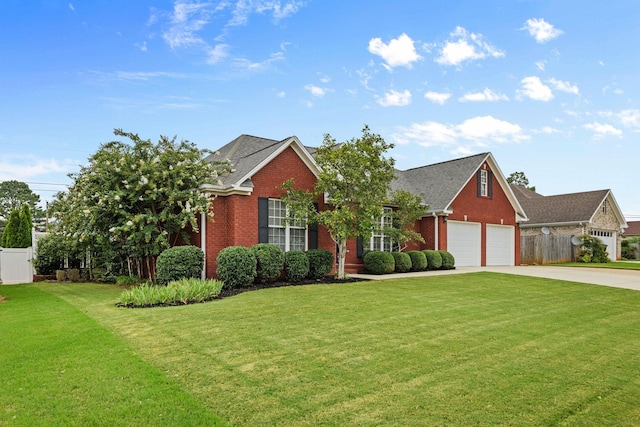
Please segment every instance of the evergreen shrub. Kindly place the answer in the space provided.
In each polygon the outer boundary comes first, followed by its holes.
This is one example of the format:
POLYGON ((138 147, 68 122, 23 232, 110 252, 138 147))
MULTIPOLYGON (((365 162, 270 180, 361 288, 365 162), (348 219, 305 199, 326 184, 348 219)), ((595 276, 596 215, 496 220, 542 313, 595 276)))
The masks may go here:
POLYGON ((164 285, 171 281, 189 278, 200 278, 201 276, 204 264, 204 253, 200 248, 193 246, 177 246, 166 249, 162 252, 158 258, 156 264, 157 271, 156 276, 158 283, 164 285))
POLYGON ((323 249, 311 249, 306 252, 309 262, 309 272, 307 277, 310 279, 321 279, 327 275, 332 269, 335 262, 333 253, 323 249))
POLYGON ((253 252, 248 248, 240 246, 231 246, 223 249, 219 252, 217 259, 217 268, 216 272, 221 281, 223 282, 226 289, 232 289, 238 287, 245 287, 251 285, 256 277, 257 271, 256 267, 257 261, 253 252))
POLYGON ((389 274, 394 272, 395 268, 395 261, 394 257, 390 252, 382 251, 370 251, 365 254, 363 259, 364 263, 364 268, 367 273, 376 274, 389 274))

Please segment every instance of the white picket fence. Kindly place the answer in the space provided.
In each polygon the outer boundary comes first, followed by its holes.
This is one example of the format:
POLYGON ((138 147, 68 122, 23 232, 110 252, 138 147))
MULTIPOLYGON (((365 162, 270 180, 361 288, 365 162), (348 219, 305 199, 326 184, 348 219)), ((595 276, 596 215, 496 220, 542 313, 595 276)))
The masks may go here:
POLYGON ((33 247, 27 248, 0 248, 0 284, 8 284, 31 283, 35 272, 32 261, 33 257, 33 247))

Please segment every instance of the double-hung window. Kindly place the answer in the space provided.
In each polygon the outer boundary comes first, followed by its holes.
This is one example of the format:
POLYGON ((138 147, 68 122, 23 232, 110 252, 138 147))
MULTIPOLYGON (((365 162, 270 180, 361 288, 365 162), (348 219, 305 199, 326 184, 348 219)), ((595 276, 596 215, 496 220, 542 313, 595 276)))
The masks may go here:
POLYGON ((392 209, 384 206, 382 216, 376 220, 376 225, 373 233, 369 241, 363 241, 363 253, 371 250, 384 251, 392 251, 393 247, 393 243, 391 237, 385 234, 385 230, 393 226, 393 220, 391 215, 392 209))
POLYGON ((280 199, 268 199, 268 242, 279 246, 283 251, 298 250, 303 251, 307 249, 307 230, 306 221, 302 219, 297 219, 287 222, 287 211, 286 206, 280 199))
POLYGON ((487 170, 480 170, 479 178, 480 180, 480 186, 479 184, 480 192, 480 196, 483 197, 487 197, 488 195, 488 175, 487 170))

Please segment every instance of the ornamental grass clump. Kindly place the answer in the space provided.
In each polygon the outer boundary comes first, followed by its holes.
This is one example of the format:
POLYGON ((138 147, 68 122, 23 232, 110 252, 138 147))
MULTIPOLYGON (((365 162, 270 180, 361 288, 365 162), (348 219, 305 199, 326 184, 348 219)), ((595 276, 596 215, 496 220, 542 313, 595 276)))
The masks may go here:
POLYGON ((131 308, 142 307, 147 307, 167 305, 184 305, 194 303, 199 303, 211 300, 218 296, 222 290, 223 282, 216 280, 209 280, 189 278, 171 282, 165 286, 159 286, 148 282, 125 291, 121 294, 117 305, 131 308))

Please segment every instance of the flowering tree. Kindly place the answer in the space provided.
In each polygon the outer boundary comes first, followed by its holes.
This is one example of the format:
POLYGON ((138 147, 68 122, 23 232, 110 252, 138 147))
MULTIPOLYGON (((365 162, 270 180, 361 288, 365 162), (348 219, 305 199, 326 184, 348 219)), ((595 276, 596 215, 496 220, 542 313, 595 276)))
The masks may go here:
POLYGON ((157 144, 142 139, 136 134, 128 133, 116 128, 115 135, 128 138, 130 143, 115 141, 103 144, 97 152, 89 158, 89 165, 81 168, 80 172, 69 176, 75 180, 68 193, 61 193, 53 207, 58 211, 58 230, 74 243, 86 245, 89 249, 111 244, 127 259, 130 272, 134 271, 142 276, 155 277, 155 259, 163 250, 176 244, 181 235, 187 240, 186 229, 198 230, 197 220, 200 213, 212 214, 209 208, 209 198, 198 190, 202 184, 217 184, 219 174, 227 172, 230 167, 225 162, 211 163, 204 161, 205 150, 201 150, 187 140, 177 143, 175 137, 170 139, 162 135, 157 144))

